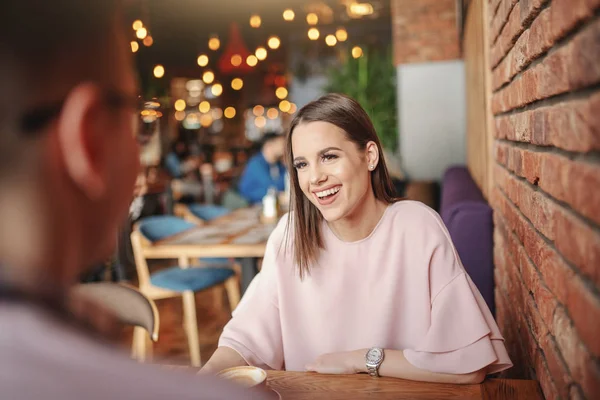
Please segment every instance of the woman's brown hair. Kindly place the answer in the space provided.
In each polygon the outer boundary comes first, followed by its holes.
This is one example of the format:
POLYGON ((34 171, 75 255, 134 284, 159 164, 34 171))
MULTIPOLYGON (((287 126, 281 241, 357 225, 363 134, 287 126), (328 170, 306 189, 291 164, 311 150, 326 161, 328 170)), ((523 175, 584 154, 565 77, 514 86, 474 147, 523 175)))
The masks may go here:
POLYGON ((304 196, 299 184, 297 172, 293 164, 292 136, 296 127, 304 123, 320 121, 331 123, 344 131, 348 139, 357 145, 360 150, 364 150, 369 142, 374 142, 377 146, 379 153, 379 162, 371 173, 371 185, 375 198, 389 204, 398 201, 394 188, 385 163, 381 144, 369 116, 356 100, 344 95, 334 93, 325 95, 301 108, 292 121, 286 139, 286 161, 290 176, 291 190, 290 208, 286 236, 288 241, 291 236, 290 229, 293 229, 293 258, 296 265, 301 279, 310 273, 311 266, 317 262, 320 250, 324 249, 321 228, 323 218, 319 210, 304 196))

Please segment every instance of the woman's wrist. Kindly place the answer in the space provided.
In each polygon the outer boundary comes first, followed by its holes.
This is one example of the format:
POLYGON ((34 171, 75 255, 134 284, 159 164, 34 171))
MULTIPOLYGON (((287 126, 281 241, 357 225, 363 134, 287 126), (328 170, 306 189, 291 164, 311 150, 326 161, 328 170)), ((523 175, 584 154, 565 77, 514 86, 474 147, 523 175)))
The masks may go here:
POLYGON ((368 350, 369 349, 361 349, 351 352, 352 356, 352 361, 353 369, 354 369, 356 373, 366 373, 368 372, 366 366, 365 356, 368 350))

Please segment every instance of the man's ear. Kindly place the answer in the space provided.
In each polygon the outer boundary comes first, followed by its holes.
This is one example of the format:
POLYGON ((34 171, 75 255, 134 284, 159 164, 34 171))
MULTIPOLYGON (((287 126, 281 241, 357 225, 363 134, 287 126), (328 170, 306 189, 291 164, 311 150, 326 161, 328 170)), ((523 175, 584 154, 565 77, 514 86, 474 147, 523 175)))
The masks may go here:
POLYGON ((75 87, 69 94, 65 101, 58 121, 57 134, 62 158, 68 175, 79 189, 90 199, 97 199, 103 196, 107 189, 105 161, 107 162, 105 143, 101 132, 103 125, 101 121, 106 112, 104 105, 102 93, 98 86, 92 83, 85 83, 75 87))

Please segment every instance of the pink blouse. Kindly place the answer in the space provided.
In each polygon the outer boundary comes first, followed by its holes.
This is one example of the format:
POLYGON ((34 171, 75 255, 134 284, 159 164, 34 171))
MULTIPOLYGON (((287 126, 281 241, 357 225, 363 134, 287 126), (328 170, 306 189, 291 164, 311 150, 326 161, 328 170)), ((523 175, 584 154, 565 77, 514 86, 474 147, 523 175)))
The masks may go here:
POLYGON ((407 360, 416 367, 434 372, 460 374, 472 372, 488 366, 488 373, 498 372, 512 366, 499 330, 483 298, 465 271, 444 225, 437 213, 421 203, 407 200, 390 205, 371 234, 362 240, 351 242, 339 240, 324 221, 322 230, 326 249, 322 251, 318 263, 303 281, 298 277, 289 247, 285 240, 286 215, 279 223, 268 242, 260 278, 254 288, 240 304, 234 316, 224 329, 218 345, 235 349, 249 364, 269 369, 304 370, 306 365, 322 354, 374 347, 403 350, 407 360))

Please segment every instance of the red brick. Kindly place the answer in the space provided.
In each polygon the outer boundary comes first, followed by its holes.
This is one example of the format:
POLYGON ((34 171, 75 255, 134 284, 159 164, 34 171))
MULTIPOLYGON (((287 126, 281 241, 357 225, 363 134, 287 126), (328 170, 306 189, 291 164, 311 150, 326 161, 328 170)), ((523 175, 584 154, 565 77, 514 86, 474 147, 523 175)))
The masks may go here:
MULTIPOLYGON (((549 375, 551 376, 558 392, 562 398, 569 398, 569 387, 573 382, 572 378, 552 335, 546 335, 540 338, 540 347, 543 353, 543 356, 547 366, 549 375)), ((545 394, 547 399, 549 397, 545 394)))
POLYGON ((597 357, 600 357, 600 299, 595 295, 591 291, 584 283, 582 279, 574 276, 569 285, 567 304, 566 304, 576 329, 583 342, 587 345, 591 353, 597 357))
POLYGON ((505 0, 501 2, 499 7, 493 19, 492 18, 490 33, 491 44, 494 44, 506 23, 508 19, 509 15, 512 10, 514 5, 519 1, 517 0, 505 0))
POLYGON ((507 86, 492 96, 492 109, 494 114, 511 110, 548 97, 583 88, 600 82, 600 64, 596 62, 600 55, 600 18, 586 28, 567 44, 550 53, 538 64, 524 72, 507 86))
POLYGON ((553 319, 554 312, 557 306, 557 301, 555 296, 550 291, 541 277, 539 272, 536 267, 532 264, 524 248, 520 247, 519 255, 520 257, 520 267, 521 273, 525 286, 531 290, 542 319, 547 327, 551 327, 553 319))
POLYGON ((600 398, 600 373, 597 363, 591 356, 581 342, 573 326, 564 309, 559 308, 555 314, 554 323, 555 337, 560 351, 568 367, 574 381, 580 385, 586 397, 592 399, 600 398))
POLYGON ((543 395, 546 400, 554 399, 558 399, 559 393, 557 388, 554 382, 553 377, 547 366, 545 362, 544 354, 538 349, 535 356, 535 361, 536 377, 539 382, 543 395))

